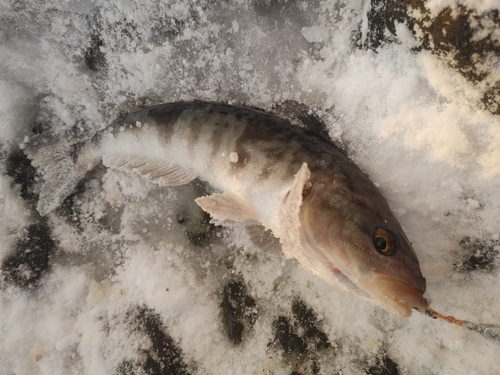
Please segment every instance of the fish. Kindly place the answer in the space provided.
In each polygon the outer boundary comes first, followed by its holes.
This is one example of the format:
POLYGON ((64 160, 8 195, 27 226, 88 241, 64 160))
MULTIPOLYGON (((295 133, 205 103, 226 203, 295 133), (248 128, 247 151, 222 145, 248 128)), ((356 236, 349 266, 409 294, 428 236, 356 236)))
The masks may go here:
POLYGON ((44 177, 37 208, 42 217, 50 214, 74 189, 85 174, 101 162, 108 168, 137 174, 162 186, 177 186, 187 184, 198 178, 212 185, 216 192, 196 199, 196 203, 219 224, 234 222, 258 223, 279 239, 285 257, 296 259, 301 267, 325 281, 371 302, 396 315, 407 317, 416 309, 423 312, 429 306, 425 296, 426 282, 411 244, 383 195, 365 173, 338 147, 325 135, 294 124, 286 119, 260 109, 214 102, 186 101, 151 106, 123 116, 85 142, 75 143, 62 140, 44 140, 34 137, 27 143, 26 153, 44 177))

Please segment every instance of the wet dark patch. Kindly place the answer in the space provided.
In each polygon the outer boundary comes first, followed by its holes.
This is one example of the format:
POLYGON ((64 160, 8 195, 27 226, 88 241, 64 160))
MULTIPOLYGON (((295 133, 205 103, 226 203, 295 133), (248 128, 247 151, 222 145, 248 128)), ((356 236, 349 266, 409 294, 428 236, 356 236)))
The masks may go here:
POLYGON ((9 155, 6 161, 6 174, 13 178, 13 183, 15 187, 19 189, 19 192, 22 198, 33 203, 38 199, 38 192, 36 186, 36 180, 38 176, 36 169, 32 166, 31 162, 21 149, 9 155))
POLYGON ((308 375, 313 374, 313 375, 321 373, 320 372, 320 367, 318 363, 314 360, 312 360, 308 359, 302 363, 293 371, 292 371, 291 375, 308 375))
MULTIPOLYGON (((59 216, 64 218, 67 222, 69 224, 81 230, 82 230, 82 221, 84 219, 79 201, 86 201, 83 197, 91 180, 95 185, 96 191, 101 188, 102 178, 106 172, 106 168, 102 163, 98 163, 95 167, 86 174, 79 182, 71 194, 65 198, 61 204, 55 209, 55 213, 59 216)), ((103 221, 105 223, 107 219, 105 215, 103 221)))
POLYGON ((283 6, 286 2, 287 1, 281 0, 256 0, 254 3, 254 9, 259 16, 268 16, 271 14, 276 14, 276 12, 280 12, 282 10, 283 6))
POLYGON ((82 232, 89 230, 88 224, 94 225, 94 231, 103 232, 108 232, 108 234, 119 234, 121 231, 121 223, 123 211, 123 206, 115 206, 105 201, 102 213, 98 218, 92 214, 88 216, 88 212, 82 209, 82 205, 90 200, 97 199, 102 189, 102 181, 107 169, 102 163, 98 163, 93 169, 88 172, 78 183, 71 194, 64 199, 63 201, 54 211, 59 217, 64 219, 67 223, 79 231, 82 232))
MULTIPOLYGON (((172 16, 174 12, 162 2, 156 2, 155 6, 156 10, 155 15, 152 19, 152 25, 151 29, 150 42, 158 46, 163 45, 166 40, 172 40, 183 32, 183 31, 189 23, 198 23, 200 20, 200 13, 195 9, 189 9, 189 16, 185 19, 179 19, 172 16)), ((207 5, 203 4, 196 4, 196 6, 206 10, 207 5)))
POLYGON ((239 344, 242 342, 245 332, 252 328, 257 319, 258 315, 255 301, 247 291, 246 285, 239 281, 232 281, 224 286, 222 294, 222 301, 220 305, 220 312, 223 329, 225 334, 232 343, 239 344))
POLYGON ((259 224, 249 224, 245 226, 246 232, 250 240, 256 247, 269 254, 273 253, 277 255, 280 255, 282 251, 281 245, 278 239, 274 235, 272 231, 267 229, 263 226, 259 224))
POLYGON ((214 225, 210 223, 211 218, 209 214, 203 211, 198 223, 196 230, 191 230, 185 231, 189 241, 195 246, 202 247, 206 246, 212 242, 213 236, 216 231, 214 225))
POLYGON ((138 26, 134 19, 129 19, 124 15, 123 18, 109 25, 109 35, 113 35, 114 37, 112 48, 116 51, 124 51, 130 50, 131 46, 142 45, 145 41, 138 29, 138 26))
POLYGON ((105 209, 103 210, 103 214, 97 221, 100 227, 107 231, 111 234, 119 234, 121 231, 121 222, 123 211, 123 207, 119 207, 113 206, 107 203, 105 209))
POLYGON ((148 307, 138 307, 126 314, 124 319, 126 324, 134 331, 145 334, 151 341, 152 345, 147 349, 142 349, 139 358, 132 360, 126 360, 118 365, 114 373, 118 375, 128 375, 134 373, 141 373, 155 375, 182 375, 189 374, 188 367, 183 357, 183 353, 174 340, 168 333, 167 329, 162 321, 161 316, 153 310, 148 307))
MULTIPOLYGON (((93 124, 87 122, 86 109, 85 105, 78 103, 68 103, 63 99, 51 94, 39 96, 36 111, 31 128, 34 135, 42 135, 44 137, 36 138, 36 142, 40 142, 42 144, 46 144, 63 139, 68 141, 68 143, 85 142, 94 132, 94 128, 93 124), (64 118, 61 117, 61 113, 65 114, 64 118), (68 123, 68 119, 71 119, 71 123, 68 123), (54 133, 58 129, 60 133, 54 133), (64 129, 63 133, 60 129, 64 129)), ((30 142, 30 146, 33 147, 34 143, 30 142)), ((35 141, 34 137, 31 141, 35 141)))
POLYGON ((498 261, 500 241, 489 241, 465 236, 459 243, 461 250, 458 255, 458 259, 454 264, 454 269, 459 272, 466 273, 479 271, 486 272, 492 272, 498 265, 498 261))
POLYGON ((42 278, 50 269, 54 253, 56 249, 56 244, 51 235, 51 230, 45 220, 43 220, 35 224, 30 225, 26 230, 26 232, 16 245, 15 251, 2 262, 1 271, 4 280, 7 284, 14 285, 23 289, 30 289, 38 286, 42 278))
POLYGON ((326 349, 331 347, 331 345, 326 334, 317 327, 321 324, 318 320, 317 315, 312 308, 309 308, 302 300, 298 299, 292 303, 292 312, 298 324, 303 329, 303 336, 308 343, 308 346, 316 350, 326 349))
POLYGON ((160 46, 167 40, 171 40, 180 34, 185 27, 186 22, 170 17, 161 16, 156 18, 151 30, 151 35, 150 39, 153 44, 160 46))
POLYGON ((85 52, 84 56, 85 66, 92 71, 96 71, 100 70, 105 67, 106 63, 105 55, 101 48, 104 47, 104 43, 96 26, 91 35, 90 40, 90 44, 85 52))
POLYGON ((189 220, 189 216, 184 213, 179 213, 177 216, 177 222, 180 224, 184 224, 189 220))
POLYGON ((52 129, 52 125, 54 125, 55 112, 51 102, 54 98, 50 95, 39 95, 36 99, 38 100, 35 109, 36 112, 34 116, 33 121, 31 125, 31 130, 34 135, 38 135, 42 134, 49 139, 52 129))
POLYGON ((211 244, 219 231, 220 231, 218 227, 210 223, 211 217, 208 213, 203 211, 200 208, 199 214, 190 216, 185 212, 179 212, 177 215, 177 222, 184 226, 186 235, 190 243, 198 247, 205 247, 211 244))
POLYGON ((365 368, 366 375, 399 375, 399 369, 396 363, 389 357, 388 357, 386 353, 381 353, 381 355, 377 357, 369 367, 365 368))
MULTIPOLYGON (((320 328, 321 322, 317 319, 317 314, 300 299, 297 299, 292 302, 292 314, 290 317, 284 316, 278 316, 273 323, 273 339, 269 347, 282 352, 285 360, 294 364, 294 373, 300 374, 305 373, 311 373, 315 374, 320 372, 320 368, 318 356, 322 351, 327 350, 334 349, 327 336, 320 328)), ((327 354, 332 357, 336 354, 334 352, 327 354)))
POLYGON ((290 321, 288 317, 283 316, 279 316, 273 323, 274 339, 274 343, 278 345, 282 349, 285 354, 292 354, 296 357, 300 357, 308 352, 308 349, 306 344, 302 337, 297 334, 295 328, 290 321))
MULTIPOLYGON (((220 241, 223 236, 224 227, 212 224, 210 214, 202 210, 198 205, 194 204, 194 210, 191 210, 184 208, 176 212, 176 219, 177 223, 181 224, 190 243, 199 248, 204 248, 220 241)), ((190 184, 196 188, 195 196, 205 196, 213 193, 213 188, 207 183, 197 178, 190 183, 190 184)))
MULTIPOLYGON (((254 10, 259 17, 265 17, 273 20, 277 17, 282 23, 289 22, 299 25, 304 25, 305 21, 303 12, 300 8, 300 1, 292 0, 257 0, 253 2, 254 10)), ((314 7, 314 1, 309 1, 309 6, 314 7)))

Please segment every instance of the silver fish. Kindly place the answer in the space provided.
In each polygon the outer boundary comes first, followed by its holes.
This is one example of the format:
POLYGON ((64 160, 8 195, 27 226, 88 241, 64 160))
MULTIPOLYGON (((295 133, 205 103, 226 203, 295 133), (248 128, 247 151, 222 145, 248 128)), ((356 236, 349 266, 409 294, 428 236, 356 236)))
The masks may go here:
POLYGON ((330 141, 306 129, 295 126, 288 121, 261 110, 226 104, 198 102, 178 102, 150 107, 125 116, 84 144, 72 145, 62 142, 40 145, 36 138, 26 149, 34 164, 43 170, 44 180, 37 208, 42 215, 47 215, 69 195, 82 177, 100 161, 109 168, 136 173, 161 185, 170 186, 187 184, 197 177, 213 185, 220 193, 198 198, 196 202, 218 222, 227 220, 241 222, 256 220, 280 239, 284 254, 289 258, 296 258, 302 267, 330 283, 368 299, 391 312, 403 316, 410 316, 413 308, 424 311, 429 304, 423 296, 426 285, 415 253, 404 232, 381 193, 357 165, 330 141))

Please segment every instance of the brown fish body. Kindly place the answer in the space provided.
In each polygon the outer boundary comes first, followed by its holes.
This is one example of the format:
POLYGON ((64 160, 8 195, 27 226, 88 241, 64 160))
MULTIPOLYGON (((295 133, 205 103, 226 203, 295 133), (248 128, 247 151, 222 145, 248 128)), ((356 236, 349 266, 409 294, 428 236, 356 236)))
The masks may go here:
POLYGON ((197 199, 198 204, 219 221, 230 220, 237 221, 258 220, 280 238, 286 256, 297 258, 303 267, 331 283, 339 284, 395 313, 408 316, 413 306, 423 310, 428 304, 422 296, 425 290, 425 280, 421 275, 417 259, 402 229, 383 196, 358 166, 331 142, 306 129, 294 126, 286 120, 257 109, 216 103, 192 102, 178 102, 146 108, 119 119, 109 128, 95 136, 91 142, 80 146, 73 162, 62 160, 53 167, 44 162, 54 151, 33 152, 34 163, 46 169, 46 181, 43 187, 38 208, 43 215, 49 213, 70 193, 80 178, 100 160, 108 167, 137 173, 161 185, 169 186, 185 184, 198 177, 212 184, 220 193, 197 199))

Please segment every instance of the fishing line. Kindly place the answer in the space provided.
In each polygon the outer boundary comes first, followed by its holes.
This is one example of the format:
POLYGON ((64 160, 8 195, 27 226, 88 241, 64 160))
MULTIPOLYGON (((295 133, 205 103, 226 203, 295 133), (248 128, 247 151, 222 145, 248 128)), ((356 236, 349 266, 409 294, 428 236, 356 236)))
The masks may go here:
POLYGON ((441 319, 453 324, 463 327, 467 329, 478 333, 487 339, 494 342, 500 346, 500 325, 490 324, 484 324, 474 323, 464 320, 459 320, 452 316, 446 316, 428 307, 425 311, 426 315, 434 319, 441 319))

